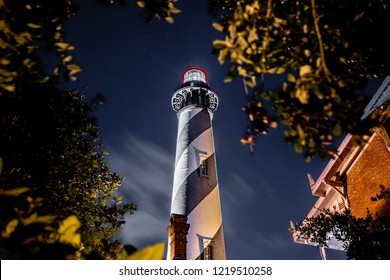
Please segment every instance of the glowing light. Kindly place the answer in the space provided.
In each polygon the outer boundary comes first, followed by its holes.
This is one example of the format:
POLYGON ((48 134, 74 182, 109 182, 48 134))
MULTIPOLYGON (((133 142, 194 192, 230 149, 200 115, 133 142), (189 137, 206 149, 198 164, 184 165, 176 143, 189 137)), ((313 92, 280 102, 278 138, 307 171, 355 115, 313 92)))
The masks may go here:
POLYGON ((199 68, 190 68, 184 72, 183 79, 183 83, 185 83, 191 81, 200 81, 206 83, 207 83, 207 79, 205 71, 199 68))

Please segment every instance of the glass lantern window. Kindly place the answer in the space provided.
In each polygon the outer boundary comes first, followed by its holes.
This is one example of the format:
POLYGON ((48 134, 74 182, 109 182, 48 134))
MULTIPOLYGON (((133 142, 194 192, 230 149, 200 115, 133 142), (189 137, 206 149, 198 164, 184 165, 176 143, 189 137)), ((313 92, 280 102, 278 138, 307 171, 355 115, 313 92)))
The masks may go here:
POLYGON ((206 77, 205 73, 200 70, 196 69, 191 69, 184 74, 184 78, 183 83, 185 83, 191 81, 201 81, 205 83, 206 83, 206 77))

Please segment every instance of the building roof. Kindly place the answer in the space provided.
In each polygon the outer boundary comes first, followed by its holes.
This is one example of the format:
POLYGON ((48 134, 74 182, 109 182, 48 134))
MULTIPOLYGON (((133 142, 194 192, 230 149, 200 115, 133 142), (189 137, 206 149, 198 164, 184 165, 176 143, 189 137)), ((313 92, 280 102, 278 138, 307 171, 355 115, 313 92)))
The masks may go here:
POLYGON ((389 76, 384 79, 384 80, 368 104, 365 109, 362 117, 360 118, 363 120, 365 119, 381 106, 390 100, 390 76, 389 76))

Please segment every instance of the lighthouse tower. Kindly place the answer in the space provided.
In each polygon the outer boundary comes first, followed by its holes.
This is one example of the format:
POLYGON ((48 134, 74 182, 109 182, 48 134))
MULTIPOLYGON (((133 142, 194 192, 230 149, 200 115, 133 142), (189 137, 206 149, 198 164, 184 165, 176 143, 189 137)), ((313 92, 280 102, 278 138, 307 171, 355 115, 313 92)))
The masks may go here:
POLYGON ((218 98, 213 89, 209 86, 207 73, 203 68, 192 67, 185 70, 182 75, 182 82, 180 88, 172 95, 172 106, 178 117, 178 130, 175 167, 173 185, 170 224, 168 228, 169 240, 167 259, 185 259, 189 260, 226 259, 224 241, 216 164, 213 136, 212 123, 213 114, 218 107, 218 98))

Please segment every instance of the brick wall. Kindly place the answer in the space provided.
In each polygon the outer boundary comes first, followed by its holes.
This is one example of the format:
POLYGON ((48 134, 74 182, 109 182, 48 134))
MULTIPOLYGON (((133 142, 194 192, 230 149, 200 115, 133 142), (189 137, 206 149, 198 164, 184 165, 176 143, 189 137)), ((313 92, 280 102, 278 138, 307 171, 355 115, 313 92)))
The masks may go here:
POLYGON ((168 232, 170 239, 169 249, 170 251, 170 258, 173 260, 187 260, 187 254, 186 250, 187 244, 187 236, 188 230, 190 226, 187 222, 187 216, 175 214, 171 214, 170 224, 168 228, 168 232))
POLYGON ((390 209, 385 209, 384 201, 375 202, 371 201, 371 197, 375 197, 380 191, 379 185, 383 185, 386 187, 390 187, 390 153, 386 147, 383 139, 379 135, 374 134, 373 138, 352 167, 347 176, 348 196, 350 203, 350 207, 352 214, 358 217, 364 217, 367 213, 367 207, 371 213, 377 213, 382 214, 390 209))

